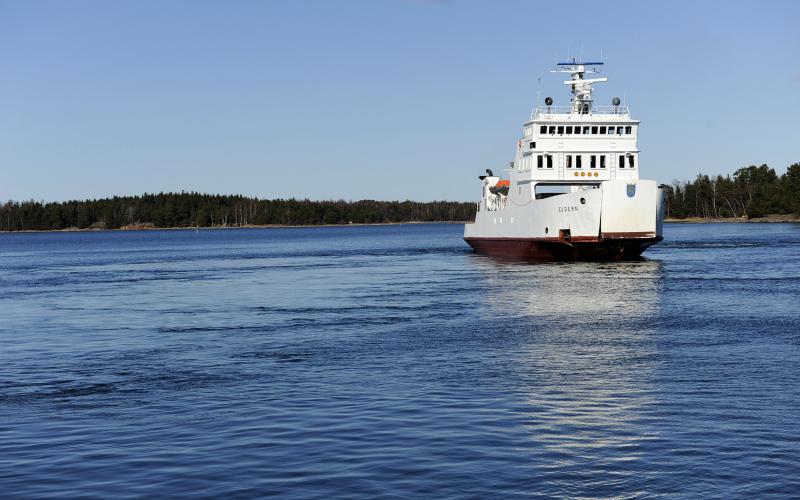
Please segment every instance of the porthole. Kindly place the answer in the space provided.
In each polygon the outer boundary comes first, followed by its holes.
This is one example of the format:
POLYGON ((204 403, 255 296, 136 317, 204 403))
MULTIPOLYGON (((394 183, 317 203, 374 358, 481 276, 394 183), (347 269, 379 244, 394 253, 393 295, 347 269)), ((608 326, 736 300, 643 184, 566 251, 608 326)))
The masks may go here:
POLYGON ((586 202, 585 198, 581 197, 583 198, 580 198, 580 203, 582 204, 586 204, 586 202))

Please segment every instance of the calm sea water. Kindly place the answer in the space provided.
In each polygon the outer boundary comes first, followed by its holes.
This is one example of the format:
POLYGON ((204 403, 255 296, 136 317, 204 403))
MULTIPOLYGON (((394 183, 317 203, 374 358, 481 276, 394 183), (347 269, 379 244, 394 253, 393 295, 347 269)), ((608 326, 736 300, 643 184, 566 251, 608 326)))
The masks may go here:
POLYGON ((665 242, 648 250, 645 262, 520 265, 472 254, 456 225, 87 233, 0 234, 0 495, 36 497, 191 496, 280 496, 301 498, 518 497, 799 497, 800 485, 800 225, 667 225, 665 242))

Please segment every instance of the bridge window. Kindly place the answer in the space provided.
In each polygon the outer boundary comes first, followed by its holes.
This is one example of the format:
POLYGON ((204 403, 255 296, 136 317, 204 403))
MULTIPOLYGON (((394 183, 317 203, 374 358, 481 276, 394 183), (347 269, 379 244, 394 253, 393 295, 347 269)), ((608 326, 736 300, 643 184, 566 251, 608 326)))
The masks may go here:
POLYGON ((583 129, 583 135, 588 135, 590 132, 590 127, 588 126, 584 126, 583 129))
POLYGON ((574 133, 577 135, 581 134, 581 127, 579 126, 575 126, 574 129, 574 133))
POLYGON ((595 169, 596 167, 596 155, 591 155, 590 158, 590 168, 595 169))
POLYGON ((537 168, 541 169, 542 167, 543 169, 543 155, 538 155, 537 158, 537 168))
POLYGON ((557 127, 558 133, 559 135, 563 135, 564 131, 564 127, 563 126, 559 126, 557 127))
POLYGON ((536 145, 536 142, 530 142, 529 147, 529 149, 535 149, 536 145))
POLYGON ((606 133, 606 128, 605 126, 601 126, 600 129, 600 134, 605 135, 606 133))
POLYGON ((592 126, 591 129, 591 133, 592 135, 596 135, 598 132, 598 127, 596 126, 592 126))
POLYGON ((566 129, 566 133, 567 135, 571 135, 573 132, 573 127, 571 126, 567 126, 566 129))
POLYGON ((553 167, 553 159, 552 155, 547 155, 547 168, 550 169, 553 167))
POLYGON ((572 169, 572 155, 567 155, 566 158, 566 168, 570 169, 571 167, 572 169))
POLYGON ((550 126, 549 129, 549 134, 551 135, 555 134, 556 127, 554 126, 550 126))
POLYGON ((600 158, 600 167, 601 169, 605 169, 606 167, 606 155, 601 155, 600 158))
POLYGON ((615 132, 615 127, 609 127, 608 130, 608 134, 614 134, 615 132))
POLYGON ((617 127, 617 135, 622 135, 623 131, 623 127, 622 126, 618 126, 620 127, 617 127))
POLYGON ((626 126, 625 129, 625 134, 629 134, 628 135, 632 133, 632 127, 630 126, 626 126))
POLYGON ((582 155, 576 155, 576 167, 577 169, 581 169, 582 167, 582 155))
POLYGON ((540 127, 540 134, 546 134, 547 130, 547 126, 543 125, 541 126, 540 127))
POLYGON ((624 169, 625 163, 625 159, 624 155, 619 155, 618 158, 618 165, 620 169, 624 169))
POLYGON ((635 168, 635 166, 634 155, 630 155, 629 157, 628 155, 629 164, 629 168, 635 168))

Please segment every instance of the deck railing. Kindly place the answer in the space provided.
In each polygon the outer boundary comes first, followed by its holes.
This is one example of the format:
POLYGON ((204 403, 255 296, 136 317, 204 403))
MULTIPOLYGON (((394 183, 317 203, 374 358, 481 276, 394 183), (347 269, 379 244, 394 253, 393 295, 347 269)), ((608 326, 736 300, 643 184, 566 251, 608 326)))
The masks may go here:
MULTIPOLYGON (((629 117, 629 111, 627 106, 594 106, 589 113, 579 113, 579 115, 585 115, 589 116, 594 115, 616 115, 624 117, 629 117)), ((572 106, 537 106, 534 113, 534 118, 545 117, 560 114, 572 114, 573 110, 572 106)))

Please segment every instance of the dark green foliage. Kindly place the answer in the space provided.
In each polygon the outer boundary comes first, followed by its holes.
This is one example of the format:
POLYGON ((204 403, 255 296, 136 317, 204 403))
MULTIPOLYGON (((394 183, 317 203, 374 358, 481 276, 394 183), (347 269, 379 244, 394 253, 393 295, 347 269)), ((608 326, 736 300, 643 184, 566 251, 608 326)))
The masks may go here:
POLYGON ((731 176, 718 176, 713 179, 706 175, 698 175, 694 181, 665 187, 665 211, 667 216, 675 218, 697 217, 708 218, 744 217, 751 218, 774 214, 800 214, 800 164, 792 164, 784 175, 778 176, 774 170, 765 165, 740 168, 731 176))
POLYGON ((27 202, 8 202, 0 208, 0 230, 49 230, 69 228, 101 228, 112 229, 131 224, 151 224, 156 227, 222 227, 254 225, 305 225, 367 223, 454 221, 464 221, 474 219, 475 203, 437 201, 424 203, 408 201, 401 202, 364 200, 352 202, 344 201, 316 201, 291 199, 263 200, 252 198, 194 193, 161 193, 128 197, 55 203, 27 202))
MULTIPOLYGON (((453 221, 465 221, 474 219, 475 207, 473 203, 438 201, 424 203, 408 201, 317 201, 290 199, 264 200, 252 198, 181 192, 54 203, 9 201, 0 207, 0 231, 49 230, 71 228, 117 228, 131 224, 143 224, 158 227, 223 227, 253 225, 305 225, 367 223, 453 221)), ((666 216, 676 218, 696 217, 711 218, 738 217, 757 217, 770 214, 800 214, 800 163, 795 163, 781 176, 766 165, 739 168, 731 177, 699 175, 694 181, 665 186, 666 216)))

